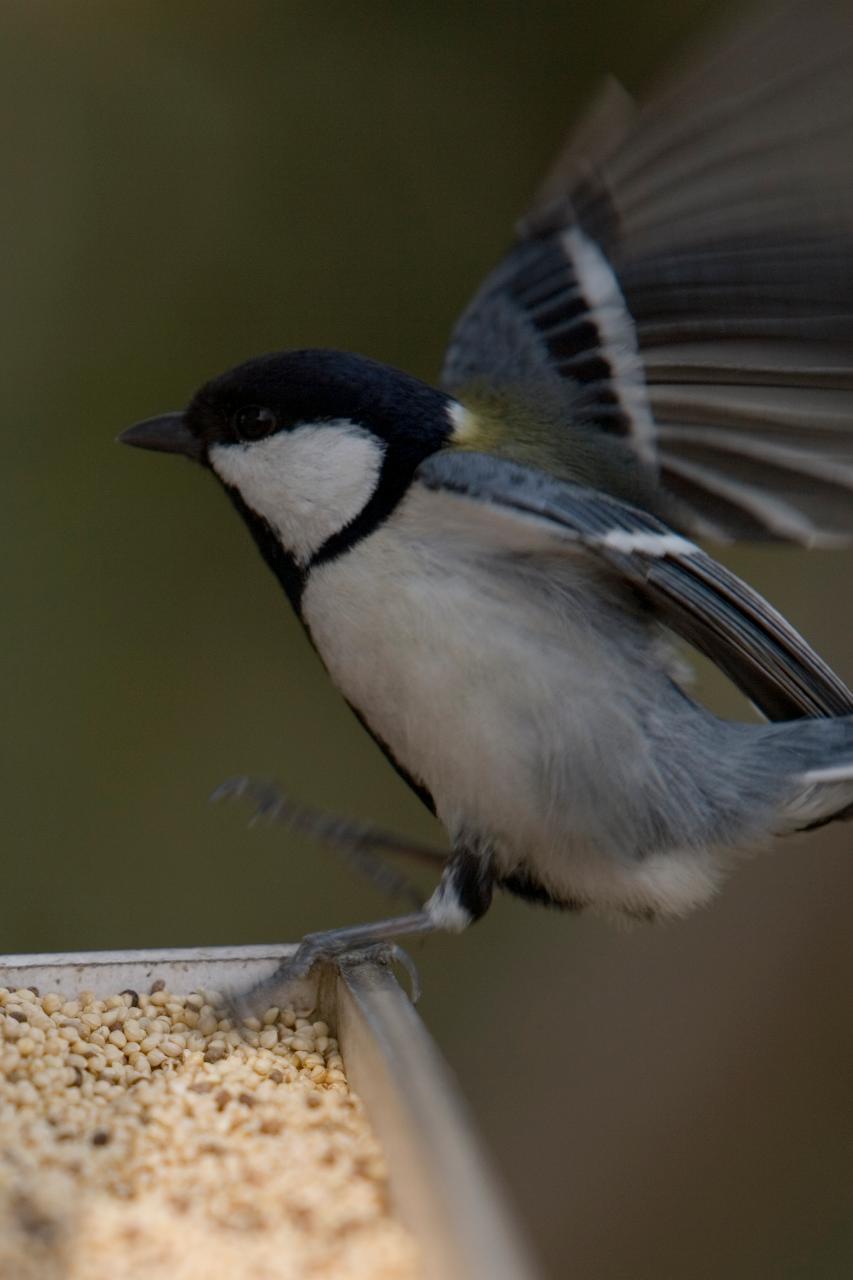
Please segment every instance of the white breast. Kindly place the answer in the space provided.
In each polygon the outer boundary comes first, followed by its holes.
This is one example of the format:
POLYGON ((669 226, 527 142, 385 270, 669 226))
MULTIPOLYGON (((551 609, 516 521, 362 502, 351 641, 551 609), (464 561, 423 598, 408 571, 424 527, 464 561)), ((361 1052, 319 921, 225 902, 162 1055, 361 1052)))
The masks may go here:
MULTIPOLYGON (((636 882, 639 869, 618 841, 631 839, 630 814, 614 820, 613 849, 601 848, 602 815, 614 811, 613 787, 622 771, 625 794, 642 792, 631 777, 651 767, 640 727, 625 710, 629 702, 602 653, 602 634, 591 632, 579 600, 590 573, 585 557, 562 556, 537 583, 536 567, 488 564, 483 546, 436 535, 438 498, 415 487, 390 521, 350 552, 312 572, 303 599, 304 618, 334 682, 413 777, 426 786, 451 837, 465 831, 492 835, 505 870, 525 863, 536 868, 548 885, 566 895, 645 906, 651 896, 636 882)), ((677 896, 695 900, 698 886, 692 880, 677 896)))
POLYGON ((507 681, 511 669, 525 666, 518 635, 502 626, 494 631, 484 651, 483 640, 494 606, 480 601, 472 608, 473 572, 436 539, 422 540, 422 524, 417 517, 417 503, 410 496, 391 520, 347 555, 312 572, 303 599, 303 614, 318 649, 335 682, 407 769, 432 792, 443 820, 450 827, 473 819, 478 794, 492 793, 496 785, 510 785, 514 766, 506 747, 514 694, 507 681), (496 697, 495 679, 503 686, 496 697))

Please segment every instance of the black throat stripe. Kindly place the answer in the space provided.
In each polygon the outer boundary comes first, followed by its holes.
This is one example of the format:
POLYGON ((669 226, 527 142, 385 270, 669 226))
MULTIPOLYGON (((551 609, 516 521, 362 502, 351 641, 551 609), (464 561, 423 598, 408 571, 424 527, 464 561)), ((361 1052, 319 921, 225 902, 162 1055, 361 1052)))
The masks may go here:
POLYGON ((421 450, 402 453, 388 450, 384 459, 375 491, 363 510, 348 524, 327 539, 304 566, 299 565, 293 555, 285 549, 269 523, 249 507, 235 487, 226 485, 226 491, 248 527, 261 554, 280 582, 295 612, 302 620, 302 599, 309 575, 314 569, 339 557, 378 529, 394 511, 408 491, 416 468, 427 451, 421 450))
POLYGON ((302 618, 301 602, 307 574, 297 563, 294 557, 282 547, 280 540, 267 521, 246 504, 236 487, 225 484, 226 492, 247 526, 263 558, 278 579, 297 615, 302 618))
POLYGON ((420 455, 416 458, 402 457, 395 451, 389 450, 386 454, 381 468, 377 487, 367 504, 352 521, 327 539, 311 558, 306 570, 306 574, 321 565, 337 558, 374 532, 387 520, 408 492, 417 465, 423 460, 420 455))

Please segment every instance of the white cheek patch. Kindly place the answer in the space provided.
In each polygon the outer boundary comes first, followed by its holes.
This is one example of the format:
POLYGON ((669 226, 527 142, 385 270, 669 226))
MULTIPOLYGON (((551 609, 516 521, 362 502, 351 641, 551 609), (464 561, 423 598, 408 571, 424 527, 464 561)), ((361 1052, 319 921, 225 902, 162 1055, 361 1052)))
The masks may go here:
POLYGON ((236 488, 247 505, 272 527, 285 547, 303 567, 328 538, 346 526, 366 506, 377 486, 385 449, 375 436, 346 418, 333 421, 295 427, 251 444, 214 445, 208 457, 214 470, 225 483, 236 488))

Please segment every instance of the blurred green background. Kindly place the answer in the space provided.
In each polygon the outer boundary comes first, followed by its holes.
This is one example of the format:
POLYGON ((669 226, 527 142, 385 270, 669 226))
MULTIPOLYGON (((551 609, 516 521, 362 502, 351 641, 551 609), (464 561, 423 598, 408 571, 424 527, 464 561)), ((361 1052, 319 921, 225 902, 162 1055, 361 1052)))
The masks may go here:
MULTIPOLYGON (((4 951, 273 941, 387 912, 387 905, 326 852, 274 830, 246 830, 244 811, 207 806, 211 787, 236 771, 278 776, 295 796, 430 840, 438 834, 329 686, 280 592, 215 484, 188 465, 115 447, 116 431, 141 417, 180 406, 201 380, 251 355, 281 346, 326 345, 355 349, 433 378, 452 319, 506 243, 511 225, 597 79, 610 70, 638 89, 713 6, 681 0, 397 4, 222 2, 5 0, 0 15, 3 291, 4 665, 7 710, 2 773, 5 840, 1 947, 4 951)), ((426 990, 421 1009, 454 1068, 551 1277, 849 1277, 853 1264, 852 833, 839 827, 749 863, 713 908, 679 925, 622 932, 597 919, 565 917, 504 901, 466 938, 433 940, 415 949, 426 990)), ((729 560, 768 593, 848 679, 853 675, 849 556, 745 551, 729 560)), ((736 704, 719 681, 708 694, 719 710, 736 704)))

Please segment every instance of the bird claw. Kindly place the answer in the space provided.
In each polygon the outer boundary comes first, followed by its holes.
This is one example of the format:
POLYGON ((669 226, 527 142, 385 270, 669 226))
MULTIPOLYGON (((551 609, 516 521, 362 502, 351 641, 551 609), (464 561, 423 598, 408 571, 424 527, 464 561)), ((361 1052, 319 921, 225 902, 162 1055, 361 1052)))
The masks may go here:
POLYGON ((230 799, 244 794, 250 780, 246 775, 230 777, 225 780, 214 789, 210 796, 211 802, 218 802, 224 799, 230 799))
POLYGON ((239 775, 225 780, 215 788, 210 797, 210 801, 216 803, 228 799, 235 799, 247 796, 255 803, 255 809, 250 819, 249 826, 254 825, 265 818, 272 821, 286 813, 289 802, 275 783, 250 777, 246 775, 239 775))
POLYGON ((342 966, 347 967, 368 963, 388 968, 395 964, 400 966, 405 972, 409 981, 409 997, 412 1004, 419 1002, 422 991, 419 972, 414 961, 407 951, 395 942, 382 941, 373 944, 339 953, 335 956, 323 956, 323 960, 334 959, 342 966))
POLYGON ((388 966, 398 964, 407 974, 410 987, 409 995, 412 1003, 417 1003, 421 994, 421 983, 416 965, 407 952, 394 942, 380 942, 346 950, 336 948, 332 945, 317 945, 309 938, 299 945, 293 955, 282 961, 271 975, 247 989, 223 993, 228 1014, 237 1028, 261 1016, 273 1005, 299 1004, 304 992, 304 984, 318 965, 333 963, 346 967, 366 963, 388 966))
MULTIPOLYGON (((413 916, 306 936, 292 955, 278 966, 274 973, 244 992, 233 992, 226 998, 236 1025, 292 998, 305 995, 304 983, 318 964, 333 962, 347 965, 368 961, 388 965, 398 963, 409 976, 411 1002, 419 1000, 421 989, 417 968, 408 953, 389 939, 393 934, 431 931, 432 923, 422 910, 413 916)), ((407 845, 381 831, 297 805, 288 799, 275 783, 240 775, 225 780, 212 792, 211 801, 247 797, 255 804, 250 826, 262 820, 282 823, 332 846, 345 856, 380 889, 392 895, 411 898, 418 905, 421 896, 409 882, 372 853, 371 844, 384 851, 409 853, 418 858, 444 863, 444 856, 416 845, 407 845)))
POLYGON ((405 970, 409 980, 409 997, 412 1004, 417 1004, 422 993, 419 971, 414 961, 407 951, 396 943, 381 944, 385 952, 384 963, 389 965, 395 963, 405 970))

